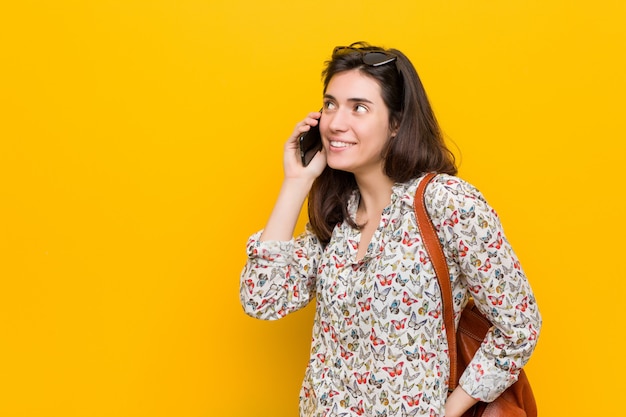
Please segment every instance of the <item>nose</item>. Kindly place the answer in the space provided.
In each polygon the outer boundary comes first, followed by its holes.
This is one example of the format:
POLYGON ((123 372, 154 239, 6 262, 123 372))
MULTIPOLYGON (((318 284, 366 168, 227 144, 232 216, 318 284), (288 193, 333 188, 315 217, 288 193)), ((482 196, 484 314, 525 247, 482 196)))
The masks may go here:
POLYGON ((348 123, 347 116, 344 111, 343 112, 341 109, 334 111, 330 114, 326 115, 325 113, 324 117, 328 117, 328 127, 331 131, 338 132, 347 130, 348 123))

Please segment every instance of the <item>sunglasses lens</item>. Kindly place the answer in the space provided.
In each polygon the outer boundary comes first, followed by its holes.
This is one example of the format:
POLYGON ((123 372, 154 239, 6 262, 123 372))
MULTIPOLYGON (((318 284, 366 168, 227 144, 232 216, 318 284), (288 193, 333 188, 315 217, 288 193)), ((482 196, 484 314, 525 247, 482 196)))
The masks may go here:
POLYGON ((374 66, 378 66, 386 64, 395 61, 396 57, 383 52, 368 52, 363 55, 363 62, 367 65, 374 66))

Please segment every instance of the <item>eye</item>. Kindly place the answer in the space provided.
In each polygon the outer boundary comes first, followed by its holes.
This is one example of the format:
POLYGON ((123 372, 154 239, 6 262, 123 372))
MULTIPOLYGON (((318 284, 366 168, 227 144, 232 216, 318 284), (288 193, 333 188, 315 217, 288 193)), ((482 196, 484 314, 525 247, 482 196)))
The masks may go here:
POLYGON ((335 108, 335 104, 333 102, 329 101, 325 101, 323 105, 323 108, 329 110, 333 110, 335 108))
POLYGON ((366 113, 368 110, 368 108, 362 104, 356 104, 354 108, 355 112, 360 113, 366 113))

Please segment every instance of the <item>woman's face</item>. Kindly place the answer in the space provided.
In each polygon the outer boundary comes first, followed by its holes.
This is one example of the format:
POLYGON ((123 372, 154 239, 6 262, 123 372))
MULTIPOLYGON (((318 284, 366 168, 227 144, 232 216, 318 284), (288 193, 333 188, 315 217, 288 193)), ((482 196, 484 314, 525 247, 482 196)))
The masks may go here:
POLYGON ((357 176, 370 173, 374 170, 382 173, 382 149, 391 135, 389 127, 389 111, 382 98, 379 84, 372 78, 356 70, 351 70, 335 74, 328 84, 324 98, 324 106, 320 126, 324 146, 326 150, 327 162, 330 168, 351 172, 357 176))

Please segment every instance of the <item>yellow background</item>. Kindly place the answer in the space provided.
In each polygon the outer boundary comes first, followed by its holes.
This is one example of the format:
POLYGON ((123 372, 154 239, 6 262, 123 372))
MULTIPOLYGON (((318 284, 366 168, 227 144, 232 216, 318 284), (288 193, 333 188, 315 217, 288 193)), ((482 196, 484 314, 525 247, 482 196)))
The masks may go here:
POLYGON ((280 186, 282 146, 297 121, 320 106, 320 71, 333 46, 363 40, 403 50, 416 64, 450 144, 460 160, 460 175, 474 183, 497 209, 536 293, 545 321, 538 348, 527 368, 543 416, 617 415, 624 390, 624 349, 614 334, 624 330, 624 179, 626 68, 626 3, 620 0, 442 1, 321 0, 316 2, 220 0, 18 0, 0 4, 0 417, 294 416, 310 338, 312 306, 278 322, 260 322, 244 316, 238 300, 239 273, 245 260, 244 246, 248 235, 262 227, 280 186))

